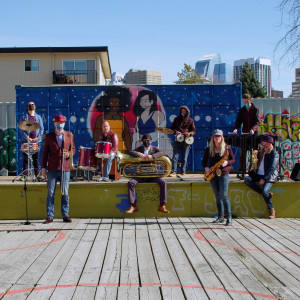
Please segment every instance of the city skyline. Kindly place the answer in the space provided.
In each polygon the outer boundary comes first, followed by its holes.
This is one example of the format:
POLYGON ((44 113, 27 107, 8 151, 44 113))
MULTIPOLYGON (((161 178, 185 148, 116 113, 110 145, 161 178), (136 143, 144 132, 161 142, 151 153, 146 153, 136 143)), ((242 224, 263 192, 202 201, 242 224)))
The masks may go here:
POLYGON ((151 4, 133 0, 125 2, 118 0, 113 2, 90 0, 83 5, 81 1, 77 0, 61 2, 57 0, 47 3, 42 3, 36 0, 21 1, 17 0, 2 3, 0 47, 97 46, 107 46, 109 53, 112 72, 119 72, 125 74, 130 68, 137 68, 141 70, 157 70, 162 72, 162 84, 173 84, 177 79, 177 72, 181 72, 185 63, 194 67, 196 62, 204 55, 208 53, 221 53, 222 61, 232 65, 235 60, 250 57, 265 57, 272 60, 272 87, 277 90, 284 90, 284 97, 291 95, 295 69, 300 65, 288 65, 288 61, 274 60, 274 48, 285 32, 280 26, 280 12, 277 8, 281 1, 265 0, 241 1, 233 0, 229 3, 219 0, 202 2, 195 0, 183 2, 176 0, 157 1, 153 0, 151 4))

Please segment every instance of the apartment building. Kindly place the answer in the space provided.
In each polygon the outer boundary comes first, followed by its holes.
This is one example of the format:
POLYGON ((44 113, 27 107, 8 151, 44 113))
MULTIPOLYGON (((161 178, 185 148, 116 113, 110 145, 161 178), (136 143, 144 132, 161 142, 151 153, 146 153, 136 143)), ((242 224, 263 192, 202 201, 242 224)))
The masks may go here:
POLYGON ((125 84, 161 84, 162 80, 161 72, 156 71, 142 70, 135 69, 131 69, 125 74, 124 78, 125 84))

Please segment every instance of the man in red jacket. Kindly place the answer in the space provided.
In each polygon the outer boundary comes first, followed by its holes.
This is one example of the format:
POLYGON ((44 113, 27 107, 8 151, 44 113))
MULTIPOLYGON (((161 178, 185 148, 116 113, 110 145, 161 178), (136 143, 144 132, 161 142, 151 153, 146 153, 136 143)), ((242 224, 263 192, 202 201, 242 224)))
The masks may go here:
MULTIPOLYGON (((250 94, 244 94, 242 97, 245 105, 239 110, 235 123, 235 128, 233 132, 235 135, 242 124, 242 133, 245 134, 258 134, 259 132, 259 109, 252 103, 252 99, 250 94)), ((241 152, 239 162, 239 171, 242 173, 237 175, 242 180, 244 179, 244 175, 246 172, 246 150, 242 149, 241 148, 241 152)))
POLYGON ((54 119, 55 132, 50 133, 45 136, 45 142, 42 159, 42 176, 47 179, 47 186, 48 190, 47 197, 47 218, 44 223, 48 223, 53 222, 54 212, 54 199, 56 184, 58 179, 60 180, 62 197, 61 195, 61 212, 64 222, 72 223, 72 221, 69 215, 69 198, 68 194, 70 175, 70 160, 75 151, 75 146, 73 140, 72 132, 64 131, 64 127, 66 120, 63 115, 56 115, 54 119))

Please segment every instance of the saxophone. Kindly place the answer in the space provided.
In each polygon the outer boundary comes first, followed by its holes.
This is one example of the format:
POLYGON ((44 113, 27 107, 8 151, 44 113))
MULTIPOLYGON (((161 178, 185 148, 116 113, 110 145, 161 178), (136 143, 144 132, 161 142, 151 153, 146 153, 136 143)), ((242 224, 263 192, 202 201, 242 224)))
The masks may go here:
POLYGON ((250 171, 257 171, 258 167, 258 161, 257 154, 258 156, 258 151, 254 150, 253 149, 252 147, 251 154, 251 166, 250 171))
POLYGON ((165 177, 169 175, 171 171, 171 167, 172 165, 170 160, 168 156, 163 156, 158 158, 146 160, 142 160, 141 158, 124 154, 117 150, 117 164, 118 172, 122 167, 122 175, 127 178, 136 177, 142 178, 153 177, 165 177))
POLYGON ((221 176, 222 172, 220 168, 220 167, 228 157, 229 155, 229 154, 227 149, 227 154, 218 162, 212 167, 211 167, 210 171, 204 174, 204 177, 205 181, 209 181, 215 177, 217 175, 219 177, 221 176))

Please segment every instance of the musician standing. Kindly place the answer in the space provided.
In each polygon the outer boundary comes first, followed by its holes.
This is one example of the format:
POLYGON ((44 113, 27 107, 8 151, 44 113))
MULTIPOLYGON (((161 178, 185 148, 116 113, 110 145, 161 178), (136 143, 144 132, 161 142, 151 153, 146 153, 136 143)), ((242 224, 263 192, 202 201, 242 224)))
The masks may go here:
POLYGON ((104 121, 102 124, 102 133, 100 133, 99 137, 99 141, 111 142, 112 146, 110 153, 110 157, 104 159, 104 163, 102 172, 102 176, 99 181, 109 181, 109 175, 111 168, 113 159, 114 159, 117 154, 118 142, 118 138, 117 134, 112 131, 108 122, 104 121))
MULTIPOLYGON (((183 134, 185 138, 196 134, 196 128, 193 119, 189 117, 190 111, 186 105, 179 107, 179 115, 174 120, 170 128, 175 132, 176 138, 179 134, 183 134)), ((176 177, 178 158, 181 151, 181 157, 182 161, 181 168, 181 174, 185 176, 188 156, 189 155, 190 145, 184 142, 179 142, 175 139, 173 150, 172 167, 172 171, 169 177, 176 177)))
MULTIPOLYGON (((129 202, 131 206, 125 213, 130 214, 134 212, 138 211, 136 203, 136 197, 135 188, 136 184, 141 183, 156 182, 160 187, 160 204, 157 211, 164 213, 170 213, 166 208, 167 198, 166 199, 167 191, 167 186, 166 182, 163 178, 159 177, 150 177, 148 178, 133 178, 129 180, 128 185, 129 202)), ((129 151, 128 154, 132 156, 139 157, 143 160, 158 158, 165 155, 165 152, 160 150, 156 147, 151 145, 152 141, 151 135, 147 134, 142 136, 142 141, 143 145, 140 146, 134 150, 129 151)))
POLYGON ((253 172, 249 173, 250 176, 245 177, 244 182, 251 188, 262 195, 267 205, 269 213, 269 218, 271 219, 275 218, 275 210, 271 199, 273 195, 270 191, 272 186, 278 179, 278 168, 279 156, 273 146, 274 141, 271 136, 266 135, 262 137, 261 143, 262 147, 261 152, 257 154, 258 162, 258 167, 257 172, 253 172))
POLYGON ((48 223, 53 222, 54 212, 54 200, 56 184, 58 179, 60 180, 62 196, 61 197, 61 212, 64 222, 72 223, 72 221, 69 215, 69 195, 68 195, 70 176, 70 160, 75 152, 75 148, 73 136, 71 132, 64 131, 64 128, 66 120, 63 115, 55 115, 54 121, 55 131, 45 135, 45 142, 42 159, 42 176, 47 179, 47 186, 48 190, 47 197, 47 218, 44 223, 48 223))
MULTIPOLYGON (((22 143, 35 143, 40 142, 41 139, 43 134, 44 130, 43 124, 41 116, 36 113, 36 106, 34 102, 30 100, 27 104, 26 109, 27 112, 25 116, 22 117, 21 121, 30 121, 38 123, 40 126, 40 128, 29 132, 25 130, 21 130, 22 139, 22 143)), ((37 152, 32 154, 32 160, 34 169, 34 173, 36 177, 37 177, 40 171, 39 170, 39 152, 37 152)), ((23 153, 23 169, 25 172, 25 175, 28 175, 26 171, 28 168, 28 156, 29 155, 24 152, 23 153)))
MULTIPOLYGON (((235 128, 233 132, 235 135, 242 124, 242 133, 247 134, 259 134, 259 109, 252 103, 252 99, 250 94, 243 94, 242 98, 245 105, 239 110, 235 123, 235 128)), ((238 174, 237 178, 243 179, 246 172, 246 156, 247 150, 241 149, 240 157, 239 162, 239 172, 241 172, 241 175, 238 174)))
POLYGON ((230 202, 228 196, 229 175, 229 171, 231 170, 235 160, 232 150, 230 146, 225 144, 222 130, 217 129, 213 131, 209 146, 206 149, 204 156, 202 160, 202 164, 205 170, 205 174, 211 172, 211 168, 226 156, 228 156, 226 160, 220 165, 221 175, 219 176, 215 175, 210 181, 215 197, 217 207, 218 211, 218 218, 212 223, 220 223, 224 222, 224 216, 226 219, 226 226, 231 225, 232 223, 232 219, 230 202))

